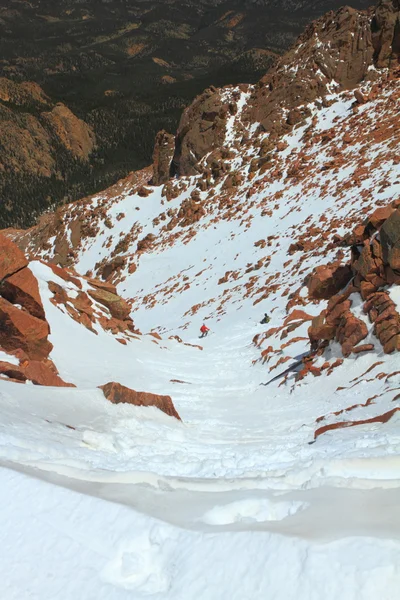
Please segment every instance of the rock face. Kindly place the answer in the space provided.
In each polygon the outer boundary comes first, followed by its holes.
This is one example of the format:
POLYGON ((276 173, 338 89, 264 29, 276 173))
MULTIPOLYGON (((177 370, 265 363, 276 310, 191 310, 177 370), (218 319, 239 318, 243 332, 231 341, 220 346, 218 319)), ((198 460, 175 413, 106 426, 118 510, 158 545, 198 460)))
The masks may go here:
POLYGON ((130 313, 131 309, 127 302, 115 294, 108 291, 104 289, 95 289, 88 292, 91 297, 98 302, 108 308, 110 312, 113 317, 120 320, 124 320, 128 318, 130 313))
POLYGON ((0 375, 19 382, 30 381, 37 385, 58 386, 71 386, 59 377, 56 367, 48 357, 53 347, 47 338, 50 332, 39 291, 37 280, 27 266, 28 262, 19 248, 8 238, 0 234, 0 348, 18 358, 20 362, 18 366, 4 361, 0 362, 0 375))
POLYGON ((338 89, 351 89, 361 82, 370 79, 373 74, 370 67, 385 68, 395 68, 399 65, 400 49, 400 29, 398 24, 400 16, 399 0, 381 0, 376 8, 365 12, 361 12, 346 6, 334 13, 332 12, 311 24, 295 45, 260 82, 251 100, 250 118, 261 123, 264 130, 274 133, 280 132, 302 120, 306 113, 300 106, 325 96, 327 92, 327 85, 334 81, 338 89), (286 123, 283 117, 285 110, 287 114, 286 123))
MULTIPOLYGON (((36 278, 27 266, 28 262, 20 249, 7 237, 0 235, 0 349, 18 358, 21 363, 17 366, 6 361, 0 362, 0 377, 5 377, 20 382, 30 381, 37 385, 56 386, 71 386, 59 377, 56 367, 48 357, 53 347, 48 339, 50 328, 46 318, 36 278)), ((87 292, 83 290, 82 280, 73 273, 56 265, 48 264, 55 276, 65 281, 65 287, 50 279, 48 286, 53 295, 51 302, 93 333, 97 334, 96 326, 117 335, 120 342, 126 344, 130 335, 137 332, 129 315, 131 309, 128 303, 118 296, 115 285, 86 277, 87 292)))
POLYGON ((3 298, 0 298, 0 344, 6 351, 11 352, 21 349, 33 360, 41 360, 47 358, 52 349, 52 345, 48 340, 49 330, 49 326, 47 322, 41 319, 36 318, 27 312, 18 308, 3 298))
POLYGON ((15 273, 21 269, 27 266, 28 262, 24 254, 9 238, 1 234, 0 235, 0 285, 5 278, 15 273))
POLYGON ((226 124, 229 112, 229 106, 222 101, 221 91, 214 88, 208 88, 184 111, 179 124, 176 139, 176 148, 174 156, 172 169, 179 175, 194 175, 199 172, 198 163, 205 155, 213 150, 222 146, 225 138, 226 124))
POLYGON ((350 280, 352 276, 352 272, 349 266, 345 265, 327 265, 316 267, 313 271, 307 284, 310 298, 317 299, 328 299, 341 290, 350 280))
POLYGON ((143 392, 138 392, 115 382, 110 382, 102 386, 100 386, 106 399, 114 404, 125 403, 131 404, 137 406, 154 406, 168 415, 181 420, 179 415, 176 410, 170 397, 143 392))
POLYGON ((1 296, 13 304, 17 304, 22 306, 33 316, 40 319, 45 320, 45 315, 39 291, 38 284, 36 279, 28 268, 24 268, 6 278, 1 287, 1 296))
POLYGON ((50 330, 46 320, 37 282, 32 273, 27 266, 28 263, 24 255, 18 247, 6 237, 0 234, 0 346, 7 351, 23 350, 31 360, 41 360, 47 358, 53 346, 47 339, 50 330))
POLYGON ((153 184, 158 185, 166 183, 170 177, 171 165, 175 150, 175 137, 171 134, 163 130, 158 133, 156 137, 153 155, 153 184))
POLYGON ((395 210, 383 224, 380 230, 380 237, 382 249, 382 256, 384 261, 388 263, 393 270, 400 270, 400 214, 400 210, 395 210))
POLYGON ((58 387, 76 387, 72 384, 66 383, 60 378, 54 365, 50 360, 36 361, 31 361, 23 358, 19 366, 5 362, 0 362, 0 375, 5 375, 6 377, 15 381, 23 382, 30 381, 35 385, 58 387))
MULTIPOLYGON (((375 78, 374 68, 397 68, 400 58, 399 0, 381 0, 376 8, 363 12, 347 6, 335 12, 331 12, 310 24, 294 45, 258 83, 247 100, 242 116, 245 121, 258 124, 263 131, 271 133, 273 138, 285 133, 308 116, 307 104, 314 101, 325 102, 325 97, 333 86, 338 91, 355 88, 359 83, 375 78)), ((184 113, 178 128, 173 168, 179 175, 192 175, 199 172, 198 162, 208 153, 222 146, 226 122, 230 110, 237 110, 232 106, 226 105, 223 99, 223 91, 211 88, 198 97, 184 113)), ((357 91, 357 102, 363 103, 367 100, 357 91)))
POLYGON ((69 108, 59 102, 50 112, 43 113, 43 118, 49 125, 51 131, 71 155, 77 160, 87 161, 95 145, 95 137, 93 132, 87 124, 73 114, 69 108))
POLYGON ((399 0, 381 0, 377 8, 371 25, 372 33, 372 41, 374 49, 376 66, 379 68, 390 68, 399 64, 400 52, 400 28, 399 24, 400 18, 400 4, 399 0))

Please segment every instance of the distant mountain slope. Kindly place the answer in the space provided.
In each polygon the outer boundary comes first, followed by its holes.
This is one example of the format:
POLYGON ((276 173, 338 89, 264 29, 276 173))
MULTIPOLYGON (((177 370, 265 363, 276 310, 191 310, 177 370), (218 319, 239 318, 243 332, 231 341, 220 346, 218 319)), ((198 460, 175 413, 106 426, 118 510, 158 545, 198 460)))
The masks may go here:
MULTIPOLYGON (((166 3, 160 0, 122 2, 118 0, 103 2, 96 0, 34 0, 28 3, 3 0, 0 9, 0 75, 17 83, 31 81, 39 84, 53 103, 62 102, 94 132, 97 143, 86 164, 76 163, 73 156, 63 155, 61 168, 50 169, 48 177, 39 170, 32 176, 26 173, 22 158, 11 160, 8 151, 0 145, 0 162, 3 166, 0 188, 0 225, 31 225, 37 216, 51 204, 71 200, 106 187, 133 170, 150 164, 154 136, 160 128, 175 131, 182 108, 207 86, 255 82, 294 41, 307 23, 330 9, 335 9, 343 3, 337 0, 288 2, 240 0, 176 0, 166 3)), ((367 8, 369 0, 354 0, 350 3, 357 8, 367 8)), ((7 133, 12 121, 22 119, 7 112, 7 133)), ((57 141, 50 140, 50 155, 58 152, 57 141)), ((0 97, 0 108, 18 112, 18 108, 3 103, 0 97)), ((17 141, 27 148, 31 141, 17 141)), ((28 126, 26 136, 32 137, 28 126)), ((10 139, 20 139, 13 133, 10 139)))

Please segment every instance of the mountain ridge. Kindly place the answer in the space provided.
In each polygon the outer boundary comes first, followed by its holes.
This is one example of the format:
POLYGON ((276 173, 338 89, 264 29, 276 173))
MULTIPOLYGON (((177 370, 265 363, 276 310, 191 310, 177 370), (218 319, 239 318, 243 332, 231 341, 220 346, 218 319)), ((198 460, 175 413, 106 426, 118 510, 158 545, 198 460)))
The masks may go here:
MULTIPOLYGON (((0 17, 3 34, 0 43, 0 76, 17 84, 31 80, 42 88, 53 104, 62 103, 94 133, 96 144, 86 161, 76 161, 75 156, 58 145, 58 141, 36 133, 50 147, 49 154, 62 156, 59 163, 44 158, 47 167, 44 176, 24 171, 24 159, 11 160, 8 151, 0 150, 0 160, 5 167, 0 185, 0 221, 3 226, 29 226, 45 210, 105 188, 130 172, 147 166, 151 160, 154 137, 159 129, 175 130, 183 108, 209 84, 221 85, 243 81, 255 82, 294 40, 305 24, 326 9, 314 3, 309 11, 306 3, 295 3, 300 7, 293 16, 293 4, 283 9, 278 3, 257 5, 229 0, 197 3, 192 0, 175 0, 169 3, 167 16, 164 3, 156 0, 144 3, 111 1, 103 4, 92 0, 66 0, 56 5, 49 0, 21 3, 5 0, 0 10, 0 17)), ((16 137, 33 135, 16 108, 11 106, 12 113, 2 131, 2 137, 8 138, 11 127, 17 128, 16 137)), ((329 0, 329 8, 339 6, 338 0, 329 0)), ((367 7, 367 0, 355 1, 355 5, 367 7)))

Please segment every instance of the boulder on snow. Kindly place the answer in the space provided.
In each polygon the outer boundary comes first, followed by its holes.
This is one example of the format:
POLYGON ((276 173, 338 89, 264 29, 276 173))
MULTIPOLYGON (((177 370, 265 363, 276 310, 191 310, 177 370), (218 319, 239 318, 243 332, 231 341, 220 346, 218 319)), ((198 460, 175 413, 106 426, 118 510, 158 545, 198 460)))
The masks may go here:
POLYGON ((28 357, 33 360, 41 360, 47 358, 53 347, 47 338, 50 331, 48 323, 18 308, 3 298, 0 298, 0 345, 7 351, 11 352, 20 349, 24 350, 28 357))
POLYGON ((28 261, 22 251, 17 246, 17 245, 8 238, 2 234, 0 234, 0 281, 22 269, 28 265, 28 261))
POLYGON ((114 404, 125 403, 131 404, 137 406, 154 406, 168 415, 181 420, 174 406, 170 396, 160 395, 144 392, 137 392, 116 382, 110 382, 100 387, 106 399, 114 404))
POLYGON ((131 308, 127 302, 118 296, 104 289, 96 288, 97 289, 88 290, 88 294, 96 301, 106 307, 114 318, 121 320, 127 319, 130 316, 131 308))
POLYGON ((15 381, 25 382, 27 378, 24 374, 19 366, 10 363, 5 361, 0 361, 0 375, 4 375, 9 378, 15 381))

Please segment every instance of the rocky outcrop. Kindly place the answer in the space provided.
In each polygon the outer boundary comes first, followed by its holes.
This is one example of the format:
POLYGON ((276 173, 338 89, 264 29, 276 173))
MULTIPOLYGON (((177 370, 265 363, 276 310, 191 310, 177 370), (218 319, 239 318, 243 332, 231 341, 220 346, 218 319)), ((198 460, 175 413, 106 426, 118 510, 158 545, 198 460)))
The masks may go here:
POLYGON ((36 278, 33 275, 29 268, 23 268, 5 279, 0 287, 0 293, 3 298, 14 304, 21 305, 33 316, 40 319, 45 320, 45 314, 42 303, 36 278))
POLYGON ((35 361, 22 358, 19 366, 2 361, 0 364, 0 377, 5 376, 9 379, 23 383, 30 381, 35 385, 58 387, 75 387, 73 384, 67 383, 60 378, 54 365, 50 360, 35 361))
POLYGON ((374 57, 377 68, 390 68, 399 64, 400 54, 400 0, 381 0, 376 10, 371 24, 372 36, 372 42, 374 50, 374 57))
POLYGON ((194 101, 184 112, 180 121, 176 137, 176 148, 171 169, 179 175, 194 175, 199 172, 198 163, 204 156, 213 150, 222 146, 225 138, 226 124, 229 113, 229 104, 222 101, 222 91, 215 88, 209 88, 200 95, 194 101))
POLYGON ((126 337, 120 337, 134 333, 138 333, 129 314, 131 309, 128 303, 118 296, 117 291, 114 285, 91 278, 85 277, 85 283, 89 284, 87 291, 83 291, 81 281, 67 270, 53 265, 48 265, 56 274, 70 284, 64 287, 53 281, 48 282, 49 289, 53 295, 50 301, 57 307, 67 313, 70 317, 93 333, 97 335, 99 327, 114 334, 119 335, 118 340, 122 343, 126 343, 126 337))
POLYGON ((326 95, 328 85, 332 82, 341 89, 353 88, 367 77, 369 68, 373 63, 374 50, 372 45, 371 16, 346 6, 335 13, 332 12, 311 24, 299 39, 297 43, 259 83, 251 100, 250 116, 251 120, 260 122, 265 132, 281 133, 303 119, 307 114, 307 110, 300 107, 326 95))
POLYGON ((12 352, 21 348, 32 360, 41 360, 46 359, 52 349, 52 345, 48 340, 48 336, 50 331, 48 323, 45 320, 36 318, 28 312, 15 306, 0 296, 0 346, 4 348, 7 352, 12 352))
POLYGON ((114 404, 125 403, 131 404, 137 406, 154 406, 168 415, 174 417, 179 420, 181 420, 174 406, 170 396, 166 396, 143 392, 138 392, 115 382, 110 382, 100 387, 106 399, 114 404))
MULTIPOLYGON (((385 354, 400 350, 400 315, 395 304, 387 290, 392 284, 400 284, 400 262, 398 258, 400 250, 400 201, 395 201, 389 206, 376 209, 363 224, 355 227, 354 231, 343 240, 343 244, 351 247, 351 261, 347 268, 351 270, 352 280, 345 290, 332 296, 327 306, 318 317, 314 318, 308 332, 311 343, 312 350, 317 351, 323 349, 333 338, 341 344, 343 355, 348 356, 351 352, 356 353, 374 350, 372 343, 357 345, 368 336, 368 328, 365 322, 353 314, 351 310, 352 303, 351 294, 359 294, 364 301, 363 310, 374 327, 374 333, 383 347, 385 354)), ((308 282, 310 295, 321 289, 324 291, 324 278, 313 273, 308 282)), ((328 294, 319 297, 328 298, 328 294)), ((322 267, 324 274, 327 267, 322 267)))
POLYGON ((88 291, 88 294, 95 300, 106 307, 114 318, 122 321, 128 318, 130 314, 131 309, 129 305, 126 301, 119 297, 118 295, 104 289, 93 289, 88 291))
POLYGON ((46 320, 45 313, 39 291, 38 283, 31 271, 27 266, 28 262, 21 250, 8 238, 0 234, 0 348, 19 360, 19 365, 12 364, 6 361, 0 361, 0 377, 20 382, 30 381, 37 385, 60 386, 70 386, 59 377, 56 367, 48 357, 53 347, 48 338, 50 328, 46 320))
MULTIPOLYGON (((332 88, 338 91, 355 88, 360 83, 378 77, 376 69, 398 67, 400 52, 399 0, 381 0, 376 8, 363 12, 347 6, 331 12, 310 24, 294 45, 254 87, 243 113, 243 120, 248 123, 258 123, 260 130, 271 133, 271 141, 278 142, 278 137, 309 116, 307 104, 316 101, 324 103, 332 88)), ((211 88, 198 97, 184 113, 178 128, 173 168, 179 175, 193 175, 199 172, 199 162, 205 155, 222 147, 227 116, 236 110, 234 99, 229 100, 229 90, 219 90, 211 88)), ((357 91, 357 102, 362 103, 366 101, 361 92, 357 91)))
POLYGON ((46 320, 37 282, 32 273, 27 266, 28 263, 24 255, 18 247, 6 237, 0 234, 0 346, 10 353, 21 348, 31 360, 41 360, 47 358, 52 348, 52 344, 48 341, 49 327, 46 320))
POLYGON ((331 265, 317 266, 311 274, 307 284, 310 298, 318 300, 323 299, 328 299, 345 287, 350 280, 352 276, 351 268, 347 265, 339 265, 331 264, 331 265))
MULTIPOLYGON (((56 367, 48 357, 53 347, 48 339, 50 328, 46 318, 36 278, 27 266, 27 261, 21 250, 7 237, 0 234, 0 273, 2 278, 0 282, 0 349, 19 359, 19 366, 3 360, 0 364, 0 377, 20 382, 30 381, 37 385, 58 386, 69 386, 59 377, 56 367)), ((50 300, 54 305, 96 335, 101 328, 114 334, 120 343, 125 344, 133 334, 138 334, 130 317, 131 306, 118 296, 115 286, 89 277, 81 278, 74 272, 56 265, 43 263, 55 274, 54 280, 62 279, 62 284, 49 279, 48 286, 52 296, 50 300)))
POLYGON ((163 130, 157 134, 153 153, 153 184, 157 186, 165 183, 170 179, 171 165, 175 150, 175 136, 163 130))
POLYGON ((24 254, 9 238, 1 234, 0 235, 0 285, 2 284, 6 277, 12 275, 27 266, 28 262, 24 254))

